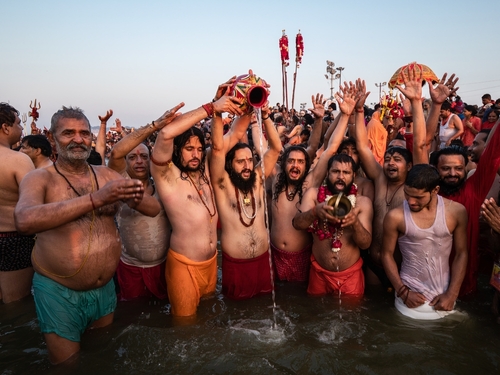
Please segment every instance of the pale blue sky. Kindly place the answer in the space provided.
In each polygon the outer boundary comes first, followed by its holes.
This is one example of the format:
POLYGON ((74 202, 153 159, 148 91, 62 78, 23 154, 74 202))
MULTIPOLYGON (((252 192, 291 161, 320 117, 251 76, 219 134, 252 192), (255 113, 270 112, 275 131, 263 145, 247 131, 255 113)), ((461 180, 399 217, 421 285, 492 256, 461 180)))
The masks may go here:
POLYGON ((270 103, 282 102, 281 69, 278 41, 284 28, 289 38, 291 64, 288 68, 289 102, 291 98, 295 54, 294 41, 299 28, 303 36, 305 49, 302 64, 298 71, 295 99, 295 108, 305 101, 309 108, 311 94, 318 92, 330 97, 330 81, 325 78, 327 59, 345 68, 341 80, 365 79, 372 93, 367 102, 379 101, 375 82, 388 81, 396 69, 409 62, 416 61, 430 66, 440 78, 444 72, 455 72, 459 77, 459 95, 469 104, 480 104, 480 97, 487 92, 495 99, 500 97, 500 79, 496 72, 499 62, 499 51, 497 47, 499 1, 435 1, 396 2, 313 0, 306 2, 275 0, 233 1, 219 0, 215 1, 105 0, 96 1, 50 0, 43 1, 1 0, 3 53, 0 65, 0 101, 8 101, 22 112, 28 112, 30 100, 37 98, 42 104, 39 126, 49 126, 52 114, 63 105, 80 106, 94 125, 98 125, 97 116, 111 107, 125 126, 140 126, 158 117, 167 109, 182 101, 186 102, 185 112, 211 100, 218 85, 233 75, 245 74, 249 68, 271 84, 270 103))

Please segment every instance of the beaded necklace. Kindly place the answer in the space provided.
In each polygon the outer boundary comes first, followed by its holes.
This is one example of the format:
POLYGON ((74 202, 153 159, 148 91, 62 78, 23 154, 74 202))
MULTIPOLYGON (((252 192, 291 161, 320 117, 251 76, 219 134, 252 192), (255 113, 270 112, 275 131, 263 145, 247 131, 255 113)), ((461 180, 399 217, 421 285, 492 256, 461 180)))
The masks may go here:
MULTIPOLYGON (((250 227, 254 222, 257 213, 256 206, 255 198, 253 192, 253 188, 250 192, 251 196, 251 201, 253 213, 253 215, 249 215, 246 211, 245 206, 247 206, 246 202, 243 202, 243 200, 241 196, 237 187, 235 187, 235 191, 238 209, 240 221, 245 227, 250 227), (242 210, 246 218, 250 220, 249 224, 245 223, 242 216, 242 210)), ((249 198, 244 198, 247 199, 249 198)))
MULTIPOLYGON (((341 250, 342 246, 341 238, 343 234, 344 228, 341 228, 340 224, 331 224, 326 219, 320 227, 320 225, 318 218, 312 222, 307 231, 316 233, 320 241, 331 238, 331 252, 337 253, 341 250)), ((324 182, 319 189, 317 197, 318 203, 321 203, 329 200, 333 195, 324 182)), ((347 197, 351 203, 352 207, 354 208, 356 204, 356 198, 358 190, 357 186, 354 182, 350 189, 349 194, 347 197)))
POLYGON ((211 213, 209 208, 205 201, 206 201, 205 197, 203 195, 203 191, 200 186, 199 190, 196 186, 194 181, 188 173, 187 175, 193 186, 196 190, 200 198, 200 199, 208 212, 210 216, 210 220, 212 223, 212 219, 216 214, 217 212, 215 204, 214 197, 210 184, 208 184, 210 191, 210 192, 212 203, 214 207, 214 211, 215 212, 211 213))

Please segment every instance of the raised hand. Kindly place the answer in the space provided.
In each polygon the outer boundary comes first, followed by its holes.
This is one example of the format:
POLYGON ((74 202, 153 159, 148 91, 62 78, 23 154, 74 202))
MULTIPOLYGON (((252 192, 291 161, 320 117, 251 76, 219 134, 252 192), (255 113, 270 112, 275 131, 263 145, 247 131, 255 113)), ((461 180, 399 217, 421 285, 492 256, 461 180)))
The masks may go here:
POLYGON ((490 226, 495 232, 500 233, 500 208, 497 204, 493 198, 485 200, 481 207, 481 215, 490 226))
POLYGON ((340 92, 335 93, 335 98, 339 106, 340 111, 344 114, 349 116, 353 111, 356 105, 357 100, 356 95, 357 91, 351 81, 349 86, 346 82, 340 89, 340 92))
MULTIPOLYGON (((408 73, 408 80, 405 74, 402 74, 403 77, 404 87, 401 85, 396 85, 396 88, 409 100, 421 100, 422 94, 422 72, 420 68, 416 65, 408 66, 404 69, 406 69, 408 73)), ((430 82, 428 86, 433 86, 430 82)))
POLYGON ((227 89, 224 95, 217 100, 218 101, 213 102, 213 107, 214 111, 219 113, 228 112, 234 115, 240 116, 244 114, 240 107, 241 103, 241 100, 234 97, 228 95, 229 89, 227 89))
POLYGON ((455 86, 459 79, 457 76, 455 79, 455 74, 451 75, 447 81, 447 73, 445 73, 440 81, 434 89, 433 84, 429 83, 429 93, 433 103, 441 104, 450 96, 454 95, 459 88, 455 86))
POLYGON ((365 81, 358 78, 356 81, 355 85, 356 89, 356 100, 357 98, 355 109, 360 110, 364 109, 365 102, 368 96, 370 95, 370 91, 366 92, 366 85, 365 81))
POLYGON ((309 108, 309 109, 313 114, 315 118, 323 118, 325 113, 325 107, 324 109, 325 102, 323 99, 323 95, 317 93, 316 96, 312 95, 312 97, 311 95, 313 108, 309 108))
POLYGON ((232 86, 236 79, 236 76, 234 76, 224 83, 220 84, 217 89, 216 93, 213 100, 214 102, 221 98, 230 87, 232 86))
POLYGON ((154 122, 154 127, 159 130, 161 129, 170 123, 177 117, 181 115, 181 113, 177 113, 177 111, 185 105, 184 102, 180 103, 169 110, 168 110, 161 116, 156 120, 154 122))
POLYGON ((98 115, 98 117, 101 122, 102 123, 106 123, 113 114, 113 110, 111 109, 109 109, 106 113, 106 115, 102 116, 98 115))

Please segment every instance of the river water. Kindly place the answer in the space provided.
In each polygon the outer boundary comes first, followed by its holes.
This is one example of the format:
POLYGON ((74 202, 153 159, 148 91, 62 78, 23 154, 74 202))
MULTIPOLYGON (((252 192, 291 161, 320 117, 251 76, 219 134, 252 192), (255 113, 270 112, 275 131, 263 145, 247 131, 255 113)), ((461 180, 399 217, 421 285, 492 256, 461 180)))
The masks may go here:
POLYGON ((167 301, 143 299, 118 303, 113 324, 106 328, 86 332, 82 338, 82 351, 71 365, 51 366, 48 361, 46 347, 38 327, 33 299, 29 297, 21 301, 0 306, 0 374, 301 374, 500 374, 500 328, 490 310, 492 291, 487 282, 487 276, 483 274, 478 294, 472 299, 458 301, 457 307, 461 314, 438 321, 414 321, 399 314, 393 305, 393 295, 369 288, 361 300, 352 300, 344 296, 308 297, 305 285, 288 283, 276 283, 276 317, 273 316, 273 303, 270 295, 243 301, 226 300, 220 293, 220 279, 216 297, 201 301, 196 319, 188 324, 172 319, 167 301))

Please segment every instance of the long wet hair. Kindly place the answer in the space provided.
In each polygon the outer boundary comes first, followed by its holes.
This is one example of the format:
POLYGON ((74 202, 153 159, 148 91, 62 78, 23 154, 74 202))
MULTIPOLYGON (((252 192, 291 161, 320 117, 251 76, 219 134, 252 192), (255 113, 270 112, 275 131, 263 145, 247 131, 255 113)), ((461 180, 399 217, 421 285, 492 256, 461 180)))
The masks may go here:
POLYGON ((208 182, 208 179, 205 174, 205 163, 206 155, 205 138, 203 132, 199 129, 194 126, 174 138, 174 149, 172 155, 172 161, 177 168, 181 171, 181 179, 187 179, 186 168, 182 164, 182 149, 191 137, 195 136, 199 139, 203 151, 202 156, 200 163, 200 170, 202 178, 208 182))
POLYGON ((274 193, 272 199, 276 204, 278 200, 280 194, 285 191, 288 186, 286 171, 287 160, 289 156, 292 151, 299 151, 304 154, 306 163, 305 167, 305 171, 304 175, 301 180, 297 186, 297 191, 299 195, 299 201, 300 203, 303 195, 303 182, 309 171, 311 167, 311 161, 309 155, 303 147, 299 146, 292 146, 287 148, 281 156, 279 164, 281 172, 277 176, 277 180, 274 193))

